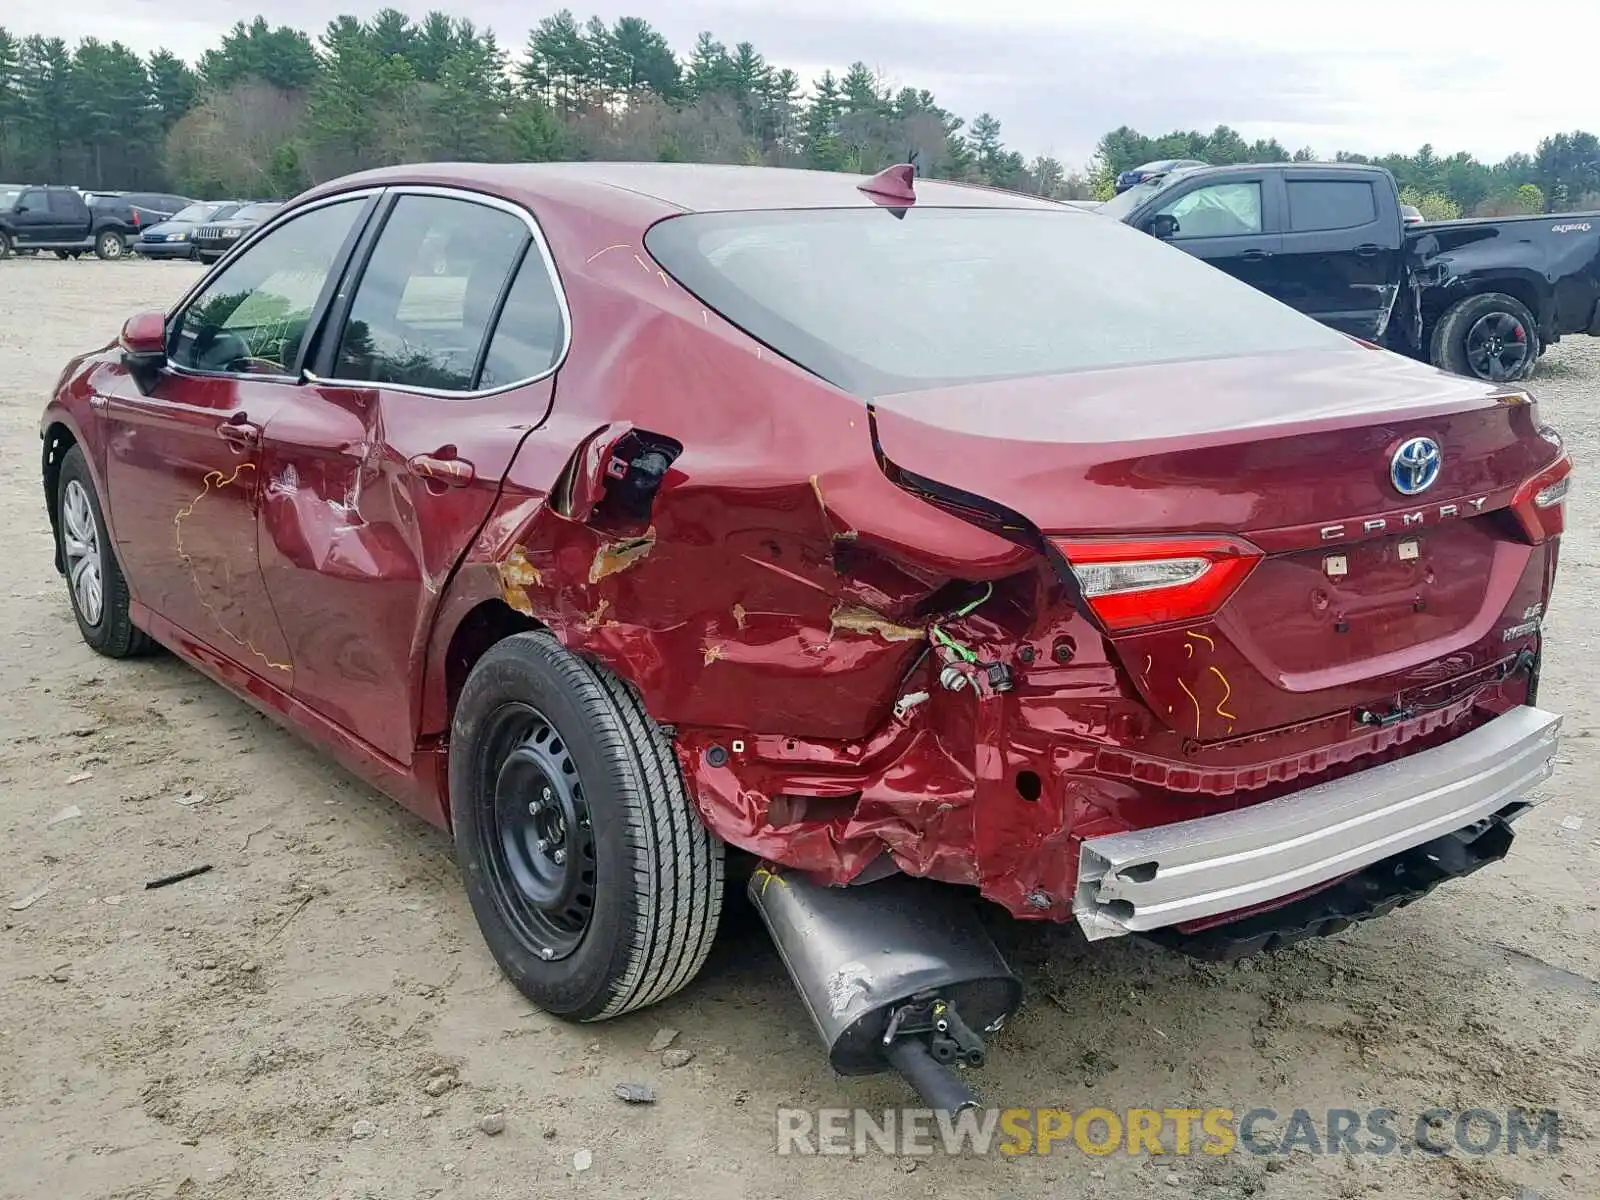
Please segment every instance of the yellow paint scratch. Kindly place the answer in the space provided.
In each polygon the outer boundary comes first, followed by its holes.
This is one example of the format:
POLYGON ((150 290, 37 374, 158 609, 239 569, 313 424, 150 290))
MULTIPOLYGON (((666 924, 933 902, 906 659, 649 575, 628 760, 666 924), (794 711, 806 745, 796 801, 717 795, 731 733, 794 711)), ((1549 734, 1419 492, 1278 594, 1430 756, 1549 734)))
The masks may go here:
POLYGON ((1178 681, 1179 685, 1194 704, 1196 717, 1196 731, 1195 735, 1197 739, 1201 736, 1201 708, 1198 699, 1181 678, 1178 681))
POLYGON ((747 618, 747 612, 741 604, 735 603, 732 608, 732 614, 738 629, 742 631, 746 628, 747 618))
POLYGON ((183 523, 207 494, 234 485, 245 470, 255 470, 255 463, 241 463, 226 477, 220 470, 209 471, 203 478, 202 491, 185 507, 177 512, 174 518, 176 554, 190 574, 197 597, 220 631, 239 646, 273 669, 288 672, 292 671, 291 664, 272 660, 247 639, 240 637, 226 626, 207 597, 196 575, 192 557, 184 551, 182 533, 183 523))
POLYGON ((1215 644, 1212 638, 1208 636, 1193 630, 1186 630, 1186 635, 1204 641, 1211 650, 1215 651, 1215 644))
POLYGON ((840 603, 830 615, 830 638, 841 631, 878 636, 889 642, 919 640, 925 636, 925 629, 901 625, 864 606, 851 606, 840 603))
POLYGON ((1187 652, 1186 658, 1192 658, 1194 652, 1192 643, 1185 641, 1185 648, 1187 652))
POLYGON ((757 868, 755 873, 762 877, 760 890, 762 895, 771 883, 776 882, 781 887, 787 888, 787 882, 778 874, 763 866, 757 868))
POLYGON ((1211 665, 1210 670, 1221 682, 1225 690, 1223 697, 1218 702, 1216 706, 1216 712, 1225 719, 1236 720, 1236 715, 1225 710, 1224 706, 1231 696, 1231 686, 1222 671, 1211 665))
POLYGON ((704 665, 708 666, 722 658, 724 653, 723 645, 718 644, 710 644, 705 647, 703 654, 704 665))
POLYGON ((589 257, 586 261, 586 265, 592 263, 605 254, 615 250, 624 250, 629 248, 627 244, 622 244, 618 243, 605 247, 589 257))
POLYGON ((498 566, 502 589, 502 599, 513 609, 527 616, 533 616, 533 607, 527 593, 529 586, 536 587, 542 584, 541 572, 528 561, 523 547, 517 545, 498 566))
POLYGON ((629 569, 651 552, 656 542, 656 530, 653 525, 642 536, 613 543, 602 544, 597 550, 589 574, 589 582, 593 584, 606 577, 629 569))

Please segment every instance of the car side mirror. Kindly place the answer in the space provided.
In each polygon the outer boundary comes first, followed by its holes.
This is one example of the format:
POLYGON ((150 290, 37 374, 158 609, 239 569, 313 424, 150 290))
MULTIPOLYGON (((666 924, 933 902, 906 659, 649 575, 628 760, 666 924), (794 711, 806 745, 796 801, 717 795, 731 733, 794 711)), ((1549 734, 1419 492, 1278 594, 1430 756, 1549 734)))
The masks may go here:
POLYGON ((1162 213, 1151 218, 1146 226, 1146 231, 1153 236, 1161 240, 1168 240, 1172 238, 1179 232, 1180 226, 1178 220, 1170 214, 1162 213))
POLYGON ((134 375, 149 375, 160 369, 166 363, 166 315, 162 311, 142 313, 129 318, 124 324, 119 339, 123 364, 134 375))

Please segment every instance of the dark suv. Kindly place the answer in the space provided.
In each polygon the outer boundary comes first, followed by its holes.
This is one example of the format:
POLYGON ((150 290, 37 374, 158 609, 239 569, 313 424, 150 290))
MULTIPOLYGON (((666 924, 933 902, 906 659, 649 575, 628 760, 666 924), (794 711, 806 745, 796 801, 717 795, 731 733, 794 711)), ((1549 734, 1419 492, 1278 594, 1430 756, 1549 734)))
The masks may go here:
POLYGON ((195 257, 206 263, 214 263, 234 247, 239 241, 283 207, 282 201, 258 201, 245 203, 225 219, 213 220, 197 228, 193 236, 195 257))

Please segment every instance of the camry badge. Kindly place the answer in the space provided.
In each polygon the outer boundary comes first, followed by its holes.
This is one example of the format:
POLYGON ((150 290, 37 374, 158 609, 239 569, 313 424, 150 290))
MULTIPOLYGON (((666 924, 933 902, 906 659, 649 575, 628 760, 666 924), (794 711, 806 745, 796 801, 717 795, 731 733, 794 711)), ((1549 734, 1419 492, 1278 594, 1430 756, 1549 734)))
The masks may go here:
POLYGON ((1418 495, 1428 489, 1438 478, 1442 467, 1442 454, 1436 441, 1426 437, 1415 437, 1405 441, 1395 451, 1390 464, 1391 483, 1400 494, 1408 496, 1418 495))

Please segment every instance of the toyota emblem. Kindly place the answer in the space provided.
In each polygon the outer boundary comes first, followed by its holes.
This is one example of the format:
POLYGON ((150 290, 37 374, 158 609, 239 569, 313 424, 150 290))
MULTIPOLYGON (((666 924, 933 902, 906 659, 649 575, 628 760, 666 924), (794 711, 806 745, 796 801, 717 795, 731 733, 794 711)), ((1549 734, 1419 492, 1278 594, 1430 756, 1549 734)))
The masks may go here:
POLYGON ((1401 495, 1414 496, 1426 491, 1438 479, 1442 466, 1442 453, 1437 442, 1427 437, 1415 437, 1405 441, 1394 452, 1390 467, 1390 477, 1394 487, 1401 495))

